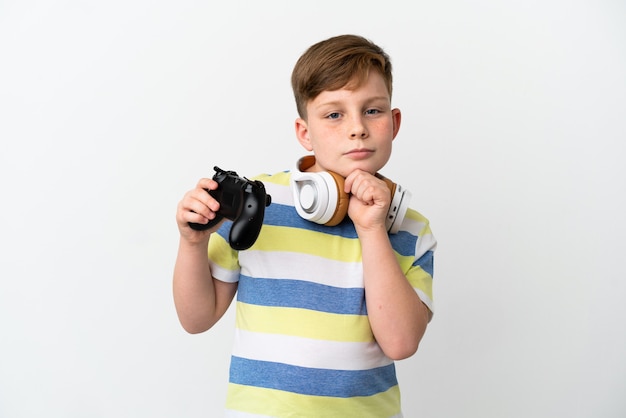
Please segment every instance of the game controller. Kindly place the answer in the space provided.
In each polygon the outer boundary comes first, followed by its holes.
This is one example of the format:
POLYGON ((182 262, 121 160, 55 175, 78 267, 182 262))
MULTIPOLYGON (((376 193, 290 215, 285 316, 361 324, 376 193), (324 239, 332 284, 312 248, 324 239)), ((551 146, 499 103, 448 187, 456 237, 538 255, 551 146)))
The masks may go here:
POLYGON ((271 204, 271 196, 266 193, 263 183, 257 180, 253 181, 239 177, 236 172, 223 170, 216 166, 213 178, 218 184, 217 190, 205 190, 220 203, 220 208, 216 213, 216 217, 206 224, 188 223, 192 229, 200 231, 208 229, 216 225, 225 218, 233 221, 229 237, 229 245, 236 250, 245 250, 252 246, 258 237, 263 223, 265 208, 271 204))

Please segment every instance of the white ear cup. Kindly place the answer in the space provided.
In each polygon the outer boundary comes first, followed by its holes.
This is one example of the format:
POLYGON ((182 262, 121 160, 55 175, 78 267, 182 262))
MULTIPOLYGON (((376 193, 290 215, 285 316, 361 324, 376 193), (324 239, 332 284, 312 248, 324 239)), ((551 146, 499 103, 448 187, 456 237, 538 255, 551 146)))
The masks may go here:
POLYGON ((326 224, 334 215, 338 204, 337 186, 332 176, 326 172, 307 173, 297 170, 292 173, 291 180, 295 207, 299 215, 303 218, 310 221, 322 224, 326 224))

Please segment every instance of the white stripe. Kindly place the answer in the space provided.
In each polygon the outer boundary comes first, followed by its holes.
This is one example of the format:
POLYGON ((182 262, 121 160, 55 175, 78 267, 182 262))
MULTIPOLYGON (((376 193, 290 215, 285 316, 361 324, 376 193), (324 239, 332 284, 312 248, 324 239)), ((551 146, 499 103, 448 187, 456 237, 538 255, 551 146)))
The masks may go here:
POLYGON ((232 354, 239 357, 255 360, 276 362, 304 367, 338 370, 366 370, 391 364, 392 360, 386 357, 378 345, 374 342, 365 343, 357 342, 342 342, 319 340, 274 334, 264 334, 236 329, 235 342, 232 354))
POLYGON ((213 277, 221 281, 230 283, 234 283, 239 281, 239 271, 234 272, 223 268, 209 259, 210 268, 213 277))
MULTIPOLYGON (((224 417, 227 418, 272 418, 272 417, 264 415, 260 415, 243 412, 231 410, 226 410, 225 413, 224 417)), ((402 413, 401 413, 388 418, 403 418, 403 417, 402 413)))
POLYGON ((280 204, 285 205, 293 205, 293 194, 290 186, 284 186, 284 185, 267 182, 266 181, 265 185, 267 193, 270 194, 272 203, 280 204))
POLYGON ((225 412, 224 417, 227 418, 272 418, 272 417, 264 415, 253 414, 244 412, 227 409, 225 412))
POLYGON ((423 303, 430 309, 430 311, 434 313, 434 303, 422 290, 418 288, 414 288, 414 289, 423 303))
POLYGON ((343 288, 363 287, 363 274, 362 265, 359 261, 351 263, 328 259, 308 254, 289 252, 270 252, 249 250, 239 253, 240 263, 243 267, 242 274, 249 276, 276 279, 293 278, 294 272, 298 271, 298 279, 320 284, 343 288), (246 270, 246 266, 254 266, 254 272, 246 270))
POLYGON ((412 234, 416 235, 421 231, 422 231, 426 224, 425 222, 417 220, 410 218, 406 217, 408 218, 405 218, 401 226, 400 230, 402 231, 406 231, 412 234))
POLYGON ((418 258, 430 250, 434 251, 436 248, 436 238, 431 234, 430 233, 423 235, 419 236, 416 246, 416 257, 418 258))

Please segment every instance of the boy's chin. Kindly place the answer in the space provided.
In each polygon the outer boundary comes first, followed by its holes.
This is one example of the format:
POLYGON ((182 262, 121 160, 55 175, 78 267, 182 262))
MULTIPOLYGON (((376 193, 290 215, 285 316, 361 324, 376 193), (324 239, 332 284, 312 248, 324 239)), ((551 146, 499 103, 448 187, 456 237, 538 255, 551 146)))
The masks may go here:
POLYGON ((369 173, 373 175, 379 172, 383 168, 385 164, 369 160, 370 161, 362 161, 356 162, 348 167, 349 173, 356 170, 360 170, 369 173))
POLYGON ((341 175, 345 178, 346 177, 353 172, 357 170, 363 171, 368 173, 374 175, 381 169, 377 169, 372 167, 362 166, 354 166, 356 167, 351 167, 348 169, 343 170, 338 172, 336 170, 337 173, 341 175))

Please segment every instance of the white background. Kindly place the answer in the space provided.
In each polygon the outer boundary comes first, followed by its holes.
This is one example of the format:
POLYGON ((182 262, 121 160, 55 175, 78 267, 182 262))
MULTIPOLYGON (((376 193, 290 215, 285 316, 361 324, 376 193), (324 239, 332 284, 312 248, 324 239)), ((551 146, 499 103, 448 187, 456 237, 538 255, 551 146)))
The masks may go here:
POLYGON ((440 245, 436 254, 435 291, 436 315, 416 356, 397 363, 406 417, 626 417, 626 244, 626 163, 626 7, 623 1, 339 1, 223 1, 4 1, 0 1, 0 245, 0 417, 217 417, 224 401, 233 324, 232 311, 212 331, 191 337, 177 323, 171 295, 171 278, 178 237, 174 217, 177 202, 200 176, 211 176, 213 164, 247 176, 290 169, 303 152, 292 133, 296 115, 288 77, 297 58, 310 44, 340 33, 360 33, 387 49, 395 67, 394 104, 404 112, 391 163, 382 172, 413 192, 413 206, 429 218, 440 245))

